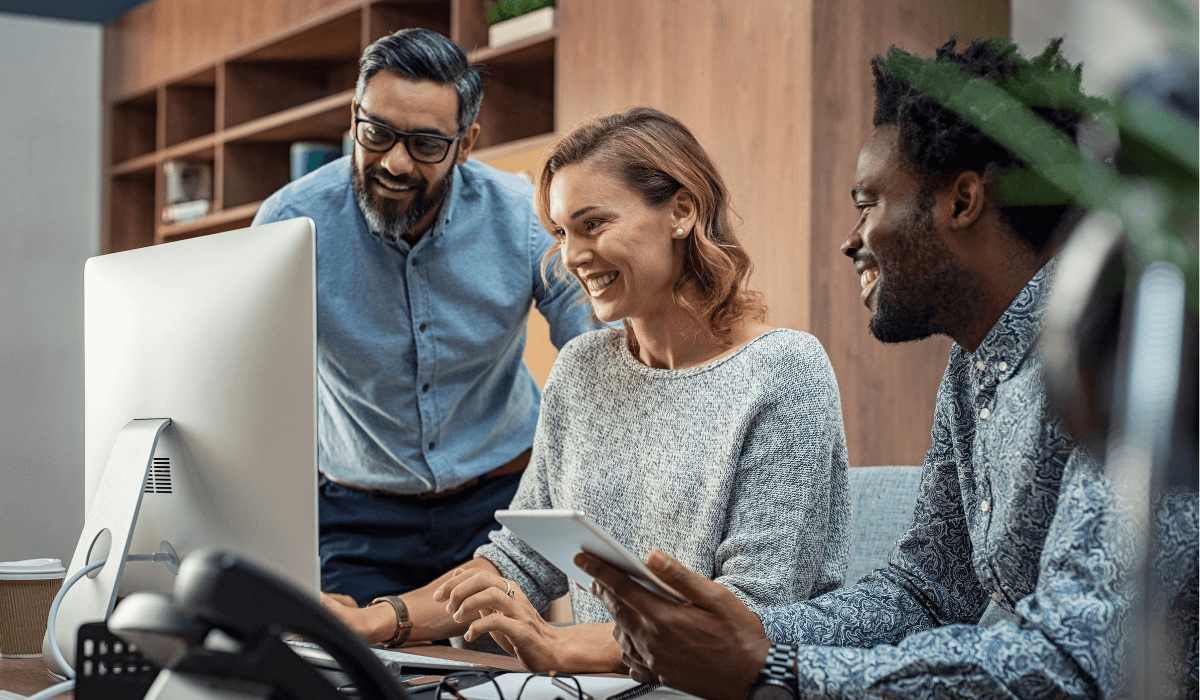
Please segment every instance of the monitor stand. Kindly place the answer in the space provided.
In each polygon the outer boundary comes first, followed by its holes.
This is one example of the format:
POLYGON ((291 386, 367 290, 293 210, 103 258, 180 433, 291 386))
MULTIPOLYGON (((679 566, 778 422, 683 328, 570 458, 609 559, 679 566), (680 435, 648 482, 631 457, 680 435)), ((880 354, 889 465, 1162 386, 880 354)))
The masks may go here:
MULTIPOLYGON (((97 490, 88 511, 83 530, 67 572, 67 579, 90 563, 107 558, 107 563, 96 572, 90 573, 76 583, 61 601, 54 627, 57 643, 66 661, 74 667, 78 628, 85 623, 107 620, 115 605, 148 474, 155 456, 170 458, 173 464, 178 464, 180 454, 173 430, 165 430, 172 424, 169 418, 133 419, 118 433, 97 490)), ((43 657, 50 672, 63 678, 66 674, 55 661, 47 635, 43 643, 43 657)), ((179 569, 176 560, 172 574, 179 569)))

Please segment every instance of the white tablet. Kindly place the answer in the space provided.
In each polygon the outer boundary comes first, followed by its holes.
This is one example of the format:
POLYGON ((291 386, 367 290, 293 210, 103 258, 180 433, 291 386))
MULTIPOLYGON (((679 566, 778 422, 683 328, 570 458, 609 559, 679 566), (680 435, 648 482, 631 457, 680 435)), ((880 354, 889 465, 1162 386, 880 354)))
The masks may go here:
POLYGON ((685 599, 648 569, 643 562, 593 522, 583 512, 564 509, 544 510, 500 510, 495 513, 496 520, 506 526, 523 541, 570 578, 586 588, 593 578, 573 563, 574 556, 582 551, 592 554, 629 575, 632 579, 657 595, 682 603, 685 599))

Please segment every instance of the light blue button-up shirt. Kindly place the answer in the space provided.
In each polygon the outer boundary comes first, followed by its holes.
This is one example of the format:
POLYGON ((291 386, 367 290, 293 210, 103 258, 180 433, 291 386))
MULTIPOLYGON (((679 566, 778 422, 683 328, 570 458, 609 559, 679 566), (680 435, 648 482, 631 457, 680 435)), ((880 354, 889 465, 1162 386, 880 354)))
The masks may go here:
POLYGON ((532 186, 522 179, 473 160, 454 168, 451 190, 432 228, 414 245, 386 242, 369 230, 350 186, 350 157, 342 158, 286 186, 263 202, 253 225, 304 216, 316 222, 319 438, 319 467, 326 476, 354 486, 417 494, 451 488, 504 464, 532 445, 541 393, 523 361, 527 318, 533 302, 550 323, 552 342, 559 348, 578 334, 594 328, 577 286, 558 281, 543 284, 540 260, 553 241, 534 216, 532 186))

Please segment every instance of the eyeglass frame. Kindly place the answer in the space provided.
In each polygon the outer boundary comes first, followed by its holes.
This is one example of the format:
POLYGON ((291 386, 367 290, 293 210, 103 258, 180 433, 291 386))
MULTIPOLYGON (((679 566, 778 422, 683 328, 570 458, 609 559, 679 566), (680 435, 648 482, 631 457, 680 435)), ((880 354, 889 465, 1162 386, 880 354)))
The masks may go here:
MULTIPOLYGON (((506 700, 496 680, 496 676, 504 672, 470 671, 459 671, 446 674, 438 683, 434 693, 434 700, 443 700, 443 689, 447 690, 455 698, 463 698, 458 692, 455 683, 447 683, 448 678, 452 681, 462 678, 475 678, 481 680, 485 679, 492 684, 499 700, 506 700)), ((531 674, 522 684, 514 700, 520 700, 529 682, 538 677, 548 677, 560 684, 560 688, 568 691, 569 687, 563 679, 568 679, 575 684, 576 700, 592 700, 592 697, 583 691, 578 679, 569 673, 551 671, 531 674)), ((476 683, 469 687, 474 687, 480 684, 476 683)))
POLYGON ((398 142, 403 141, 407 154, 416 162, 432 165, 442 163, 449 156, 450 146, 461 140, 466 130, 462 129, 453 137, 448 137, 438 134, 423 132, 404 132, 374 120, 359 116, 359 108, 356 104, 353 121, 353 137, 355 142, 369 152, 383 154, 392 150, 398 142), (448 142, 445 152, 440 159, 433 161, 422 160, 413 153, 409 143, 409 139, 418 136, 448 142), (361 142, 358 137, 358 125, 361 121, 385 130, 393 135, 393 141, 388 147, 382 150, 377 150, 361 142))

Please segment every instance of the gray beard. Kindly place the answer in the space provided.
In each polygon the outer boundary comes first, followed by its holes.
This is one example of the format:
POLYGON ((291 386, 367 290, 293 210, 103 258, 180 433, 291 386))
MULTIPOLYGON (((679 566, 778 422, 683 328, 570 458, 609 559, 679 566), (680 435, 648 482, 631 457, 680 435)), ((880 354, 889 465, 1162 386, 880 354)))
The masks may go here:
MULTIPOLYGON (((388 242, 395 243, 407 236, 415 225, 430 212, 440 207, 448 192, 450 179, 454 171, 453 165, 428 193, 424 179, 410 182, 418 187, 411 203, 402 209, 397 202, 374 194, 368 189, 366 181, 372 174, 362 174, 354 155, 351 164, 351 182, 357 204, 371 232, 388 242)), ((376 165, 371 172, 380 169, 376 165)))

